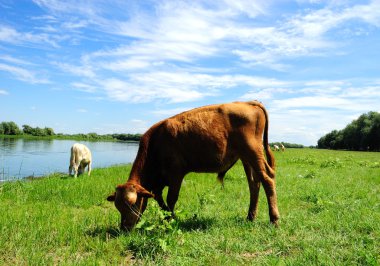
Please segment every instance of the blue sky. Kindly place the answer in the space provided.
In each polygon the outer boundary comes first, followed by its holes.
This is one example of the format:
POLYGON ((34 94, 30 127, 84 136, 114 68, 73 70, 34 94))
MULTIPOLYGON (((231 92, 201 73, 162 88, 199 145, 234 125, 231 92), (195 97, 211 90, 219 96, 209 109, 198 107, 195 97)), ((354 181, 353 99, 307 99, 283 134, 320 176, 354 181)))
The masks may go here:
POLYGON ((0 0, 0 121, 15 121, 20 127, 24 124, 42 127, 51 127, 62 133, 142 133, 155 122, 182 111, 207 104, 259 99, 267 107, 270 117, 270 140, 315 145, 320 137, 334 129, 341 129, 364 112, 380 110, 380 0, 368 1, 279 0, 251 1, 235 0, 213 1, 118 1, 0 0))

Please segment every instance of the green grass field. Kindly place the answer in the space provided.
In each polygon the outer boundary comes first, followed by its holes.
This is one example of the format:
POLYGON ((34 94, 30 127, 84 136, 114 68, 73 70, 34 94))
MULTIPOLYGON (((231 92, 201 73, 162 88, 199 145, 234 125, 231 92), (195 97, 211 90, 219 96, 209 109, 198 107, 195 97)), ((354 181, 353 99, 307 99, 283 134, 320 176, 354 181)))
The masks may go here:
POLYGON ((119 232, 119 214, 113 205, 105 200, 117 184, 126 182, 131 166, 121 166, 93 170, 91 177, 81 176, 77 179, 64 175, 55 175, 37 180, 4 183, 0 185, 0 265, 126 265, 134 263, 138 265, 351 265, 379 265, 380 258, 380 153, 334 151, 306 149, 290 149, 285 152, 276 152, 277 168, 277 187, 279 207, 281 216, 280 225, 277 229, 269 223, 268 209, 263 188, 260 193, 259 218, 254 222, 245 221, 249 202, 248 186, 242 165, 239 163, 227 173, 223 190, 217 181, 215 174, 189 174, 185 179, 176 208, 178 218, 169 222, 162 219, 164 215, 158 208, 154 201, 150 201, 139 228, 130 233, 119 232))

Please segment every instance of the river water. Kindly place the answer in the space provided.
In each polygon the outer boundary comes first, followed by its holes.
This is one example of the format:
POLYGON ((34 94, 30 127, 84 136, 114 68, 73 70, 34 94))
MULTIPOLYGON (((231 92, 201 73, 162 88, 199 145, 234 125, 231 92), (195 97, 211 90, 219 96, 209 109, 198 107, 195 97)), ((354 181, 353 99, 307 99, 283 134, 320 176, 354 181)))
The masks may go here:
POLYGON ((108 142, 98 141, 94 142, 69 140, 36 140, 17 138, 0 138, 0 181, 19 179, 32 176, 36 177, 45 175, 56 172, 68 173, 70 154, 70 149, 73 144, 78 142, 86 145, 91 150, 93 159, 92 168, 96 168, 107 167, 111 165, 132 163, 137 153, 138 147, 138 142, 108 142))

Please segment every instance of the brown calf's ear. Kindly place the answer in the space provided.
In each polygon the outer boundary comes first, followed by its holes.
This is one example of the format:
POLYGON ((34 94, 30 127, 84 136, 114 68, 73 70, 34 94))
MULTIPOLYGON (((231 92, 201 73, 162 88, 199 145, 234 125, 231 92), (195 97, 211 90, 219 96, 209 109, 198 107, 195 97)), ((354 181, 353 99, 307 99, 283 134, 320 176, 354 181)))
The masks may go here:
POLYGON ((154 194, 151 193, 141 186, 139 184, 138 186, 137 184, 136 189, 137 194, 141 196, 146 198, 150 198, 154 197, 154 194))
POLYGON ((107 201, 113 202, 114 200, 115 202, 115 198, 116 194, 114 191, 114 193, 107 197, 107 201))

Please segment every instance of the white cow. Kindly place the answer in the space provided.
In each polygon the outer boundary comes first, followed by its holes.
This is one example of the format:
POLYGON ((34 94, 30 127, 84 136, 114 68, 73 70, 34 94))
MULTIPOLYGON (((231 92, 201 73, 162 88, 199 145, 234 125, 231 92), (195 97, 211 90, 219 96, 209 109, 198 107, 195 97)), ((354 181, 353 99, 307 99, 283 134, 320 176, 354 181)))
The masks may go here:
POLYGON ((76 178, 79 172, 79 174, 80 174, 84 172, 86 166, 88 166, 88 176, 90 175, 91 171, 92 156, 91 152, 88 147, 82 144, 76 143, 71 147, 70 165, 69 168, 69 175, 71 175, 73 168, 74 170, 74 177, 76 178))
POLYGON ((285 151, 285 147, 281 142, 280 147, 282 151, 285 151))
POLYGON ((280 150, 278 145, 274 145, 274 149, 275 151, 279 151, 280 150))

